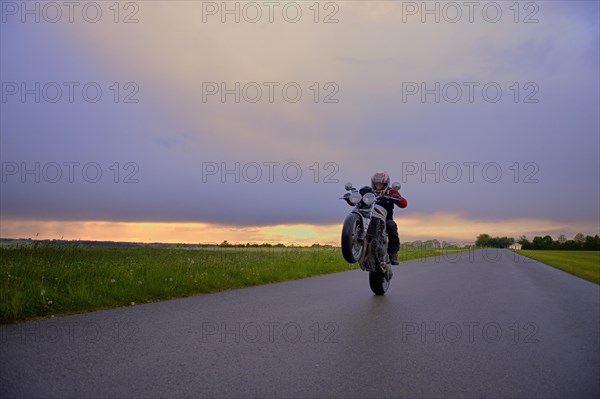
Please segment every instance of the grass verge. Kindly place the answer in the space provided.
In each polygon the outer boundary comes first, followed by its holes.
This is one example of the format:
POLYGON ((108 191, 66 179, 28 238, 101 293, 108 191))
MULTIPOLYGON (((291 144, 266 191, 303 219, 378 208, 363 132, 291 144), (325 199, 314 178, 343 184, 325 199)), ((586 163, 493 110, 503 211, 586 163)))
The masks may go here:
POLYGON ((600 285, 600 251, 571 251, 549 250, 520 250, 518 253, 549 265, 569 273, 600 285))
MULTIPOLYGON (((349 265, 342 258, 340 248, 330 247, 282 247, 185 248, 146 248, 39 245, 0 246, 0 324, 53 315, 60 315, 134 304, 269 283, 349 270, 358 268, 357 264, 349 265)), ((401 261, 439 255, 448 250, 402 247, 399 256, 401 261)))

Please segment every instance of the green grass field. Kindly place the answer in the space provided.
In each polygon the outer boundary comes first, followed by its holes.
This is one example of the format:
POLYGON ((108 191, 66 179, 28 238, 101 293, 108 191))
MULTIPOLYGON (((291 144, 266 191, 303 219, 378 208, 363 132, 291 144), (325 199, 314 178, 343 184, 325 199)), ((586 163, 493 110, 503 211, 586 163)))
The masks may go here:
POLYGON ((571 251, 549 250, 520 250, 518 253, 562 270, 592 282, 600 284, 600 251, 571 251))
MULTIPOLYGON (((342 258, 340 248, 330 247, 301 248, 297 247, 263 247, 255 248, 243 247, 223 248, 219 247, 191 249, 177 248, 145 248, 36 245, 5 245, 0 248, 0 322, 4 323, 44 316, 59 315, 134 304, 287 280, 303 278, 316 275, 344 271, 358 268, 358 264, 349 265, 342 258)), ((439 255, 441 250, 403 247, 399 255, 401 261, 439 255)))

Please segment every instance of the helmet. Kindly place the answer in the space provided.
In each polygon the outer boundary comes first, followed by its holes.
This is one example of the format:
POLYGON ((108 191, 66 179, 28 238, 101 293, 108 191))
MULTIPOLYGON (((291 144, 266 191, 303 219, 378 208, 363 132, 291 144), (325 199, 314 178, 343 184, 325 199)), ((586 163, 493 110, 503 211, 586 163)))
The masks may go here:
POLYGON ((390 179, 388 173, 386 172, 377 172, 372 176, 371 181, 371 186, 373 190, 377 193, 380 193, 385 191, 388 187, 390 183, 390 179))

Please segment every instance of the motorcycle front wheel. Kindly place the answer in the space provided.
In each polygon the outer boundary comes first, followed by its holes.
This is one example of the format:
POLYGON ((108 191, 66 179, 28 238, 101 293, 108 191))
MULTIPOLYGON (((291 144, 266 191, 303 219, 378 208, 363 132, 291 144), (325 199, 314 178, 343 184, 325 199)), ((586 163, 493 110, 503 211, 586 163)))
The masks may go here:
POLYGON ((389 288, 390 280, 384 277, 382 273, 375 271, 370 271, 369 274, 369 283, 370 287, 374 294, 379 295, 384 295, 389 288))
POLYGON ((346 217, 343 226, 341 240, 342 253, 345 260, 349 263, 355 263, 360 260, 364 247, 363 243, 358 240, 358 235, 362 228, 362 221, 359 215, 352 213, 346 217))

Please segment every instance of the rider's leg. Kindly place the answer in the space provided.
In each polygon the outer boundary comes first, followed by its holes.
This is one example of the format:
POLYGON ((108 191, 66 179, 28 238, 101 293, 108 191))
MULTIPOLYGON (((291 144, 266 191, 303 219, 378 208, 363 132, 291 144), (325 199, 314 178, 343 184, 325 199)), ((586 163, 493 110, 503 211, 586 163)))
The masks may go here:
POLYGON ((388 252, 392 265, 398 265, 399 263, 397 254, 400 248, 400 242, 398 232, 397 225, 394 220, 390 218, 386 222, 386 228, 388 235, 388 252))

